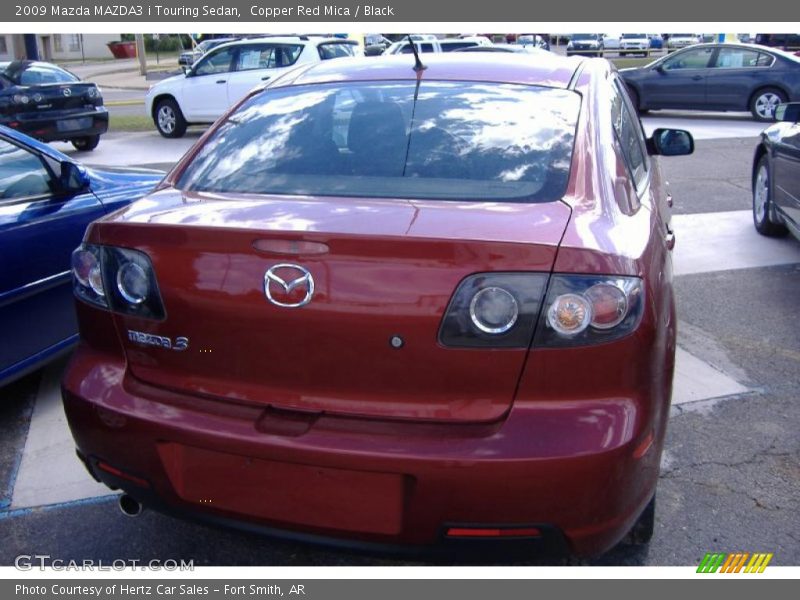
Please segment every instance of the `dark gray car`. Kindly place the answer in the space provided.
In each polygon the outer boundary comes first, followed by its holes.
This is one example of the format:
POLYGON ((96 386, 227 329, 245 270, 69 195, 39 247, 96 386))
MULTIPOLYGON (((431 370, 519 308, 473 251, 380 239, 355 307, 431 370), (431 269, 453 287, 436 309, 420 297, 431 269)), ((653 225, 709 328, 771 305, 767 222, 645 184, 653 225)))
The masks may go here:
POLYGON ((716 43, 694 45, 657 60, 647 66, 620 70, 634 103, 641 112, 653 109, 680 109, 726 111, 750 111, 756 120, 771 121, 776 106, 781 103, 800 100, 800 58, 776 49, 750 44, 716 43))
POLYGON ((790 232, 800 241, 800 103, 791 103, 779 106, 775 115, 777 122, 763 132, 753 160, 752 180, 753 188, 753 217, 756 230, 763 235, 772 236, 780 236, 790 232))

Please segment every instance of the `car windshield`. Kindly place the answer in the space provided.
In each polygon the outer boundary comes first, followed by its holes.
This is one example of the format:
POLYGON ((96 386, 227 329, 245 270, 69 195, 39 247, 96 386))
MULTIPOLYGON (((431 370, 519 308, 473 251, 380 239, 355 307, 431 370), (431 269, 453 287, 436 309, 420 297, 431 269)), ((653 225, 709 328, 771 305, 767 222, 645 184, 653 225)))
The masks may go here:
POLYGON ((180 177, 178 187, 185 191, 332 196, 535 202, 556 200, 565 194, 581 99, 575 92, 541 87, 470 82, 425 82, 421 83, 382 81, 275 88, 252 97, 214 131, 180 177))
POLYGON ((648 38, 647 34, 626 33, 622 35, 622 39, 637 39, 648 38))
POLYGON ((17 85, 35 85, 57 83, 72 83, 80 81, 76 76, 56 66, 45 63, 35 62, 26 64, 19 66, 19 63, 11 63, 6 69, 4 73, 5 77, 17 85))

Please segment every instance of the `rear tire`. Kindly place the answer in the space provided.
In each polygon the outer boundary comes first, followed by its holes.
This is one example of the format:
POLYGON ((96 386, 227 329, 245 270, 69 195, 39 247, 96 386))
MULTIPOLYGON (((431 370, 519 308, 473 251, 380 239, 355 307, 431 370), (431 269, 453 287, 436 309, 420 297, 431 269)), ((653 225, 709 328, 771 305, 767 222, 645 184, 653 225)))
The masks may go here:
POLYGON ((91 151, 95 149, 98 145, 100 140, 100 135, 93 135, 89 136, 86 136, 70 140, 75 149, 79 151, 91 151))
POLYGON ((784 103, 788 100, 786 96, 781 90, 774 88, 763 88, 755 92, 750 102, 749 109, 755 120, 760 121, 770 121, 774 120, 774 111, 778 104, 784 103))
POLYGON ((654 533, 655 519, 655 505, 656 497, 654 493, 653 497, 649 502, 642 513, 625 538, 624 542, 629 545, 640 546, 648 544, 652 538, 654 533))
POLYGON ((159 101, 156 106, 153 114, 153 118, 156 128, 163 137, 170 138, 181 138, 185 133, 188 125, 177 102, 171 98, 167 98, 159 101))
POLYGON ((788 231, 786 227, 782 224, 773 222, 770 217, 772 210, 772 202, 770 186, 770 179, 771 175, 768 158, 765 154, 760 159, 756 167, 756 171, 753 180, 753 220, 756 231, 762 235, 770 237, 778 237, 786 235, 788 231))

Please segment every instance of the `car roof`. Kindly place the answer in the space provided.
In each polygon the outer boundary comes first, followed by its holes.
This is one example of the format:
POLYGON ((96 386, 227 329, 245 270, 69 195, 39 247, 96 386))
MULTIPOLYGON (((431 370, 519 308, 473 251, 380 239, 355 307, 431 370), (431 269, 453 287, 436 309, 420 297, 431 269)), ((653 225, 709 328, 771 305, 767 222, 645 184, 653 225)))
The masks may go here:
MULTIPOLYGON (((426 54, 421 58, 425 68, 420 77, 427 80, 478 81, 532 85, 562 88, 568 87, 580 65, 587 59, 576 57, 568 58, 549 53, 541 55, 509 53, 477 53, 462 53, 426 54)), ((366 58, 345 58, 317 63, 305 69, 300 69, 277 81, 274 85, 302 85, 338 81, 417 80, 413 55, 403 54, 366 58)))
POLYGON ((748 50, 756 50, 789 59, 796 60, 799 58, 778 48, 758 44, 738 42, 708 42, 706 43, 700 43, 692 45, 680 50, 693 49, 707 47, 716 48, 729 47, 748 50))

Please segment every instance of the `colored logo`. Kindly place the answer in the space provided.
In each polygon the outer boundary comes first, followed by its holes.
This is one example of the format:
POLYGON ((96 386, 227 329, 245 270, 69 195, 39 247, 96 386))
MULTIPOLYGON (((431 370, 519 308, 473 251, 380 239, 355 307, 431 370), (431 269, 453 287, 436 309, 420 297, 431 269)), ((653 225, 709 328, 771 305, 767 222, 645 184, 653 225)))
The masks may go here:
POLYGON ((773 556, 773 553, 753 553, 740 552, 736 553, 706 553, 697 569, 696 573, 763 573, 773 556))

